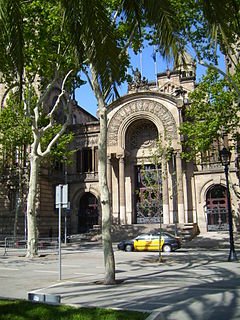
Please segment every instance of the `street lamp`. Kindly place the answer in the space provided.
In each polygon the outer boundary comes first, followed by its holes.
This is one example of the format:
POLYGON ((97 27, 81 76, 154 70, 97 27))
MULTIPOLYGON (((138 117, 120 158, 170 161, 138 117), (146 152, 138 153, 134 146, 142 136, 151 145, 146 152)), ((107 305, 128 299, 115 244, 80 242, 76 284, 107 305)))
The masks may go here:
POLYGON ((173 205, 174 221, 174 225, 175 237, 179 236, 178 235, 177 217, 177 213, 176 198, 177 191, 176 189, 177 185, 176 178, 176 164, 174 150, 172 147, 171 151, 172 161, 172 182, 173 200, 173 205))
POLYGON ((227 195, 228 216, 229 226, 229 233, 230 247, 230 251, 228 261, 236 261, 237 259, 237 257, 234 246, 233 231, 232 216, 231 203, 229 187, 228 172, 228 168, 230 164, 231 152, 224 147, 219 153, 220 159, 221 162, 224 167, 225 175, 226 179, 227 195))

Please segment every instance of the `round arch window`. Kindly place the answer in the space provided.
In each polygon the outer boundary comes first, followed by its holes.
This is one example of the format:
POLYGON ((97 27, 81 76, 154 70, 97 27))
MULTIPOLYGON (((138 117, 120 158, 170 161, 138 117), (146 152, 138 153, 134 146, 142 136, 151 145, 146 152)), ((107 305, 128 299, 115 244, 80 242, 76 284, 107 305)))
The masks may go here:
POLYGON ((224 186, 220 185, 215 185, 208 191, 206 196, 207 220, 207 225, 208 231, 224 230, 228 230, 228 221, 227 202, 227 198, 226 189, 224 186))
POLYGON ((98 224, 98 202, 97 198, 91 193, 89 192, 84 194, 81 198, 79 203, 78 222, 78 233, 90 231, 89 230, 94 227, 93 226, 98 224))
POLYGON ((142 148, 147 148, 153 145, 154 141, 158 138, 158 131, 156 126, 151 121, 144 119, 135 121, 129 128, 128 128, 126 136, 126 146, 128 150, 130 150, 142 148))

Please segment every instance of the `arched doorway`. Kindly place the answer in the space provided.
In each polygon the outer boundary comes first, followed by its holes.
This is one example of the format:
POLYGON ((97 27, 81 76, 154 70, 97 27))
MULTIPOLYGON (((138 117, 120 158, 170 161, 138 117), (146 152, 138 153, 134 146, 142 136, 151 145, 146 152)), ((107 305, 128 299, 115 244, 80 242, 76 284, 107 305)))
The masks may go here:
POLYGON ((162 171, 161 164, 156 163, 152 164, 153 158, 153 152, 152 150, 155 146, 155 142, 158 137, 158 130, 155 124, 151 121, 147 119, 141 119, 133 122, 128 128, 126 132, 126 149, 131 155, 129 163, 130 168, 129 170, 132 174, 132 185, 134 196, 134 208, 135 210, 134 223, 145 224, 159 223, 162 218, 162 171))
POLYGON ((206 196, 207 220, 207 230, 210 231, 228 230, 229 227, 228 222, 227 201, 226 187, 219 185, 215 185, 208 191, 206 196))
POLYGON ((136 185, 135 192, 137 220, 136 222, 142 224, 159 223, 161 218, 161 222, 163 222, 163 213, 162 180, 162 176, 161 165, 156 169, 154 165, 150 164, 151 165, 137 166, 136 169, 136 185))
POLYGON ((90 194, 89 192, 84 194, 81 198, 79 203, 78 222, 78 232, 80 233, 89 231, 93 226, 98 224, 98 201, 96 197, 91 193, 90 194))

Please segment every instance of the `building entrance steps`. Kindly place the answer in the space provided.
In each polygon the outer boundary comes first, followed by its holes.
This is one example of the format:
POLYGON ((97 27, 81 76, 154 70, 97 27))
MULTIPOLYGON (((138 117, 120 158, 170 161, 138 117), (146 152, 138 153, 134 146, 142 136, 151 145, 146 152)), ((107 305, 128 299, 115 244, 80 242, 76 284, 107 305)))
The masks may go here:
MULTIPOLYGON (((189 248, 200 248, 217 250, 218 249, 226 249, 230 248, 229 239, 229 232, 227 231, 217 231, 219 232, 213 231, 215 232, 209 232, 202 234, 200 234, 191 241, 184 244, 184 247, 189 248)), ((234 243, 236 248, 240 248, 240 238, 239 234, 236 231, 234 234, 234 243)))
MULTIPOLYGON (((142 224, 122 225, 112 224, 112 241, 115 242, 133 238, 143 233, 158 233, 160 229, 159 224, 142 224)), ((88 231, 84 233, 78 234, 74 234, 69 236, 70 242, 95 241, 101 240, 101 227, 98 225, 94 225, 94 227, 88 231)), ((188 224, 177 224, 177 233, 181 238, 183 242, 189 241, 195 237, 200 233, 198 229, 197 224, 190 223, 188 224)), ((175 224, 167 224, 169 225, 162 224, 162 231, 168 232, 174 235, 175 233, 175 224)))

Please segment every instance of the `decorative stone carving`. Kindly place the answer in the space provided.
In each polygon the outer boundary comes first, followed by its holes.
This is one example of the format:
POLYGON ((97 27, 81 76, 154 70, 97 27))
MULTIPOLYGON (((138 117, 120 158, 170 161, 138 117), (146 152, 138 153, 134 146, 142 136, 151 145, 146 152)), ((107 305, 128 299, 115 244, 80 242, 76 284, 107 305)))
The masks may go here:
POLYGON ((141 78, 141 74, 137 67, 136 70, 131 69, 134 75, 134 81, 128 81, 128 91, 132 91, 133 90, 138 91, 138 89, 145 90, 149 90, 149 86, 148 81, 144 76, 142 80, 141 78))
POLYGON ((98 136, 88 136, 84 137, 80 136, 82 137, 78 137, 76 138, 75 147, 78 148, 82 148, 86 147, 97 146, 98 144, 98 136))
POLYGON ((173 116, 167 108, 160 103, 152 100, 146 99, 130 102, 125 105, 115 113, 109 123, 108 130, 108 135, 107 139, 108 143, 108 146, 118 146, 118 133, 121 125, 126 118, 133 117, 136 113, 143 112, 143 119, 144 117, 144 113, 147 114, 148 113, 159 119, 163 125, 167 138, 172 139, 177 138, 177 128, 176 123, 173 116))
POLYGON ((145 120, 141 120, 137 121, 132 125, 130 127, 127 133, 127 137, 126 146, 128 150, 138 149, 143 148, 147 148, 151 147, 154 143, 158 136, 158 132, 156 127, 151 121, 145 120))

